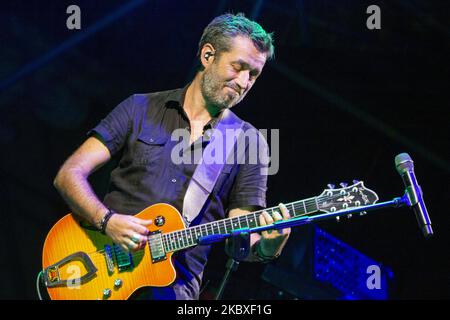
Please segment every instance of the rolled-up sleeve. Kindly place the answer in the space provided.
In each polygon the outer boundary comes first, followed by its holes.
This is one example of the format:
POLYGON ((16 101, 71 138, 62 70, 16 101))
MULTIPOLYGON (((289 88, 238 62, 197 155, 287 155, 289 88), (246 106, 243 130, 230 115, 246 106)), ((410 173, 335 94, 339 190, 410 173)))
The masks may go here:
POLYGON ((87 132, 87 136, 95 136, 107 147, 111 155, 113 155, 121 149, 124 145, 131 130, 132 125, 133 103, 133 96, 130 96, 118 105, 103 119, 100 122, 97 126, 87 132))

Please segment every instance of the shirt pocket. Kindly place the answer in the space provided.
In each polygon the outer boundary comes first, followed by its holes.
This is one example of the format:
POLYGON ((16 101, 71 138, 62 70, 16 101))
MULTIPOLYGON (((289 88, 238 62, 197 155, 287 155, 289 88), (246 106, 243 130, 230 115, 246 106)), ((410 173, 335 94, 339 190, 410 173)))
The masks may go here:
POLYGON ((138 165, 147 165, 162 162, 160 161, 165 161, 164 157, 164 153, 165 147, 169 136, 158 136, 142 134, 137 137, 134 148, 134 156, 133 162, 138 165))

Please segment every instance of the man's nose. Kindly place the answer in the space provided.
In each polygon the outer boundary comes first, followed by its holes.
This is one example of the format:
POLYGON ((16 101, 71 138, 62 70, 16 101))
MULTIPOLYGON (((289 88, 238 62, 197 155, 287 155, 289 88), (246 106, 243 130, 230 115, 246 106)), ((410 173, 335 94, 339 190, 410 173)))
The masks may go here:
POLYGON ((244 70, 246 71, 241 71, 238 76, 236 80, 236 83, 240 88, 245 90, 247 87, 249 83, 249 77, 250 75, 248 70, 244 70))

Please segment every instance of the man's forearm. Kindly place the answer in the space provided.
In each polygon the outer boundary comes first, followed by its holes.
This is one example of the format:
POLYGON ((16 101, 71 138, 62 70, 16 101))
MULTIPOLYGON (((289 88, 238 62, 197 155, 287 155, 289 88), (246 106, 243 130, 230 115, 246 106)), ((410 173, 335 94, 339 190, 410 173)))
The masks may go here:
POLYGON ((54 185, 73 212, 85 220, 92 225, 98 228, 101 220, 107 209, 95 194, 88 180, 86 175, 79 171, 74 169, 61 169, 56 177, 54 181, 54 185))

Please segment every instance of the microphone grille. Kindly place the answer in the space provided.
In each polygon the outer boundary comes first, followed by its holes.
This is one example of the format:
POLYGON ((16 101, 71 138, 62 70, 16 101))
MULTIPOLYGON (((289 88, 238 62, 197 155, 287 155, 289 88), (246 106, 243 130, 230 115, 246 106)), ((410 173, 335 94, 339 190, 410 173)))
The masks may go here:
POLYGON ((406 153, 400 153, 402 154, 398 154, 395 158, 395 164, 397 171, 401 174, 409 170, 412 170, 414 166, 411 157, 406 153))

